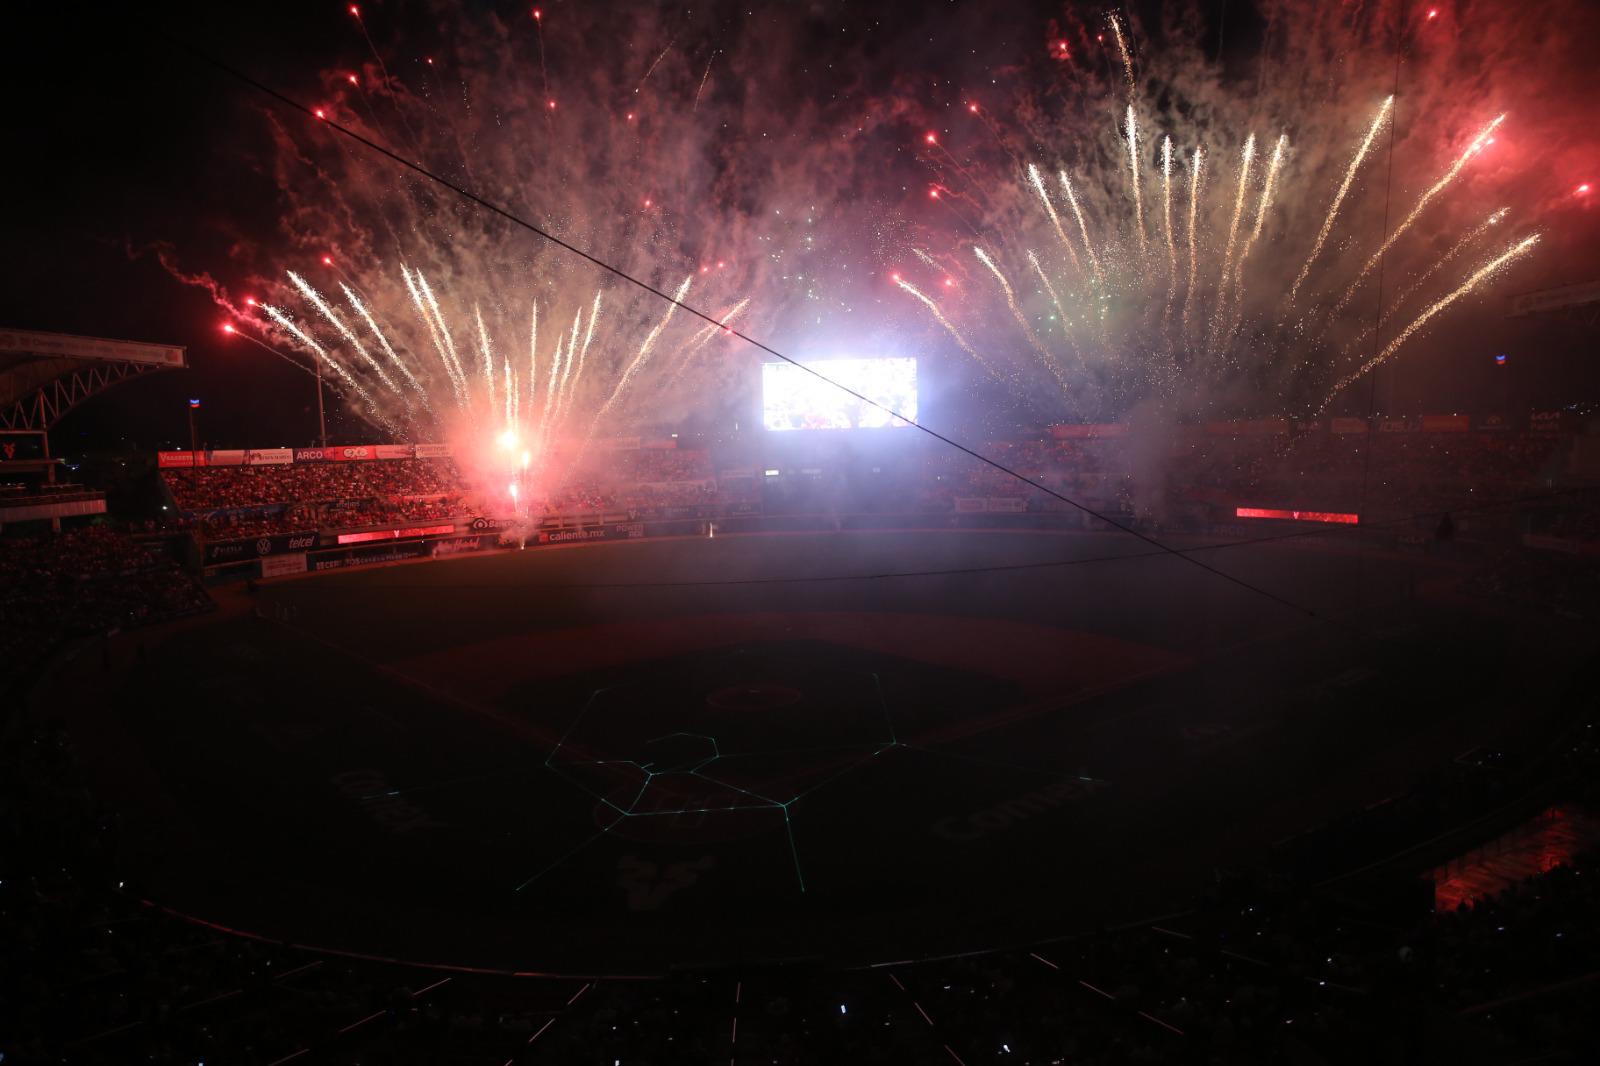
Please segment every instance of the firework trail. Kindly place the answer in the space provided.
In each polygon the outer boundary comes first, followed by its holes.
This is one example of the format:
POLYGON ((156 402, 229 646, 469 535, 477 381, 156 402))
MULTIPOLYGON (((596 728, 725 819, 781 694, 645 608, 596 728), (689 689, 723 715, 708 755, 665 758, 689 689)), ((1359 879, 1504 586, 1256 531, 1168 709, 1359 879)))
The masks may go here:
POLYGON ((1032 250, 1027 250, 1026 255, 1055 307, 1059 318, 1062 322, 1063 328, 1070 335, 1070 330, 1067 313, 1055 289, 1037 256, 1032 250))
POLYGON ((474 314, 478 330, 478 341, 487 398, 488 408, 492 412, 496 406, 495 383, 495 372, 491 344, 479 306, 474 304, 474 314))
POLYGON ((408 277, 408 283, 414 280, 415 285, 414 292, 418 307, 429 326, 434 341, 455 389, 459 406, 465 411, 469 391, 466 374, 456 352, 452 337, 437 303, 424 275, 418 270, 408 277))
POLYGON ((705 326, 683 347, 682 354, 674 362, 670 380, 675 385, 691 362, 694 354, 719 333, 727 332, 730 322, 750 304, 750 298, 746 297, 739 301, 716 322, 705 326))
POLYGON ((894 283, 925 305, 936 320, 956 341, 961 348, 992 376, 999 380, 1005 380, 992 365, 972 347, 955 327, 943 314, 933 301, 909 282, 897 277, 894 283))
POLYGON ((1394 98, 1391 94, 1384 102, 1368 129, 1367 133, 1348 167, 1310 252, 1289 290, 1285 303, 1292 305, 1300 288, 1306 280, 1334 225, 1341 206, 1350 189, 1359 168, 1392 110, 1394 98))
POLYGON ((341 290, 352 307, 361 317, 392 363, 416 393, 424 407, 432 414, 432 409, 427 393, 406 362, 398 356, 385 334, 364 304, 350 287, 341 283, 341 290))
POLYGON ((553 405, 557 394, 557 385, 563 360, 564 334, 558 332, 551 357, 551 362, 545 388, 544 402, 540 419, 540 427, 541 447, 551 425, 553 405))
POLYGON ((1136 90, 1136 84, 1131 56, 1120 20, 1113 12, 1108 18, 1113 32, 1123 67, 1125 85, 1130 103, 1136 90))
POLYGON ((674 46, 678 38, 674 37, 650 65, 640 79, 634 90, 636 96, 643 85, 674 46))
POLYGON ((532 303, 529 348, 529 389, 528 396, 530 412, 537 394, 537 350, 538 328, 538 302, 536 297, 532 303))
POLYGON ((1245 263, 1254 244, 1260 236, 1266 215, 1272 201, 1288 141, 1286 133, 1278 138, 1271 157, 1259 202, 1256 216, 1251 233, 1240 256, 1239 263, 1235 272, 1235 280, 1237 285, 1245 263))
POLYGON ((699 105, 709 74, 712 65, 720 50, 713 52, 707 63, 695 94, 694 101, 691 111, 697 113, 699 105))
POLYGON ((579 349, 577 365, 572 376, 572 382, 568 392, 566 402, 570 405, 572 397, 576 392, 584 370, 588 351, 594 335, 596 325, 600 317, 603 290, 597 290, 591 308, 590 315, 582 344, 579 349))
POLYGON ((1233 277, 1234 318, 1228 328, 1227 336, 1231 337, 1237 331, 1243 316, 1244 268, 1249 256, 1262 231, 1266 215, 1276 188, 1279 173, 1288 142, 1287 135, 1280 135, 1275 145, 1264 182, 1253 227, 1240 253, 1233 277))
POLYGON ((1325 399, 1320 410, 1324 410, 1336 395, 1350 384, 1391 357, 1401 346, 1429 320, 1472 291, 1481 283, 1533 248, 1540 240, 1540 234, 1535 234, 1510 247, 1502 254, 1483 265, 1456 288, 1435 301, 1426 308, 1406 327, 1397 334, 1382 350, 1354 371, 1338 381, 1325 399))
MULTIPOLYGON (((1037 166, 1031 163, 1027 167, 1028 178, 1036 192, 1063 246, 1068 252, 1075 270, 1081 271, 1081 263, 1065 233, 1058 215, 1047 193, 1037 166)), ((919 253, 932 265, 938 266, 923 253, 919 253)))
POLYGON ((1241 165, 1234 208, 1230 224, 1222 272, 1223 279, 1228 279, 1233 267, 1239 227, 1246 200, 1249 177, 1255 153, 1255 136, 1253 131, 1247 138, 1241 154, 1241 165))
POLYGON ((402 265, 401 270, 407 289, 413 300, 416 309, 427 329, 456 397, 458 407, 464 410, 466 405, 464 383, 459 380, 454 372, 439 330, 430 313, 422 292, 410 270, 402 265))
POLYGON ((1248 188, 1248 180, 1255 152, 1255 136, 1253 131, 1247 138, 1241 154, 1241 168, 1233 212, 1229 230, 1219 287, 1207 343, 1207 349, 1214 347, 1225 314, 1224 301, 1227 283, 1233 269, 1239 226, 1243 212, 1248 188))
POLYGON ((1183 334, 1187 335, 1190 318, 1190 307, 1194 300, 1197 280, 1197 214, 1202 184, 1204 151, 1202 146, 1197 145, 1191 157, 1190 193, 1187 232, 1188 254, 1188 279, 1182 311, 1183 334))
POLYGON ((587 437, 592 437, 596 426, 613 407, 648 360, 659 337, 671 320, 679 305, 689 291, 694 275, 690 274, 681 283, 662 318, 646 337, 635 357, 621 376, 611 394, 598 411, 590 427, 587 437))
POLYGON ((322 346, 293 323, 284 312, 273 306, 262 303, 261 308, 269 317, 292 336, 305 348, 313 353, 334 371, 346 385, 364 401, 370 413, 379 418, 393 432, 397 428, 379 411, 371 395, 351 373, 322 346))
POLYGON ((1450 263, 1494 226, 1502 222, 1509 212, 1509 208, 1500 208, 1459 239, 1441 256, 1435 260, 1395 297, 1380 315, 1377 324, 1368 323, 1346 347, 1346 356, 1373 336, 1375 328, 1379 328, 1388 321, 1391 316, 1435 274, 1450 263))
POLYGON ((570 398, 569 394, 576 358, 578 339, 582 331, 583 312, 581 306, 575 314, 573 325, 567 347, 567 353, 560 380, 556 388, 555 417, 558 421, 566 409, 570 398))
POLYGON ((1175 295, 1177 261, 1175 240, 1172 226, 1172 186, 1171 181, 1172 143, 1170 135, 1164 137, 1162 147, 1163 205, 1163 226, 1168 253, 1169 265, 1169 282, 1163 321, 1169 320, 1175 295))
POLYGON ((1125 130, 1127 139, 1130 180, 1135 209, 1135 225, 1138 235, 1141 254, 1145 253, 1147 244, 1143 212, 1137 141, 1137 126, 1134 108, 1132 104, 1127 107, 1125 130))
POLYGON ((1067 172, 1063 168, 1058 176, 1078 224, 1083 241, 1096 278, 1103 277, 1100 262, 1094 251, 1093 245, 1090 239, 1085 219, 1067 172))
POLYGON ((1449 186, 1470 160, 1481 150, 1507 116, 1501 114, 1484 127, 1440 179, 1424 193, 1405 218, 1372 255, 1367 261, 1331 313, 1335 317, 1348 304, 1361 284, 1391 247, 1411 226, 1435 197, 1449 186))
POLYGON ((975 246, 974 251, 976 256, 989 270, 995 277, 1003 292, 1010 310, 1029 342, 1056 378, 1065 391, 1068 387, 1055 360, 1051 357, 1034 333, 1016 299, 1014 291, 1003 273, 982 247, 975 246))
POLYGON ((375 358, 369 353, 330 305, 299 275, 289 271, 288 276, 293 284, 317 310, 346 340, 367 365, 374 370, 387 388, 404 399, 409 409, 409 400, 397 387, 375 358))
MULTIPOLYGON (((1048 275, 1033 251, 1027 250, 1026 255, 1057 311, 1067 343, 1081 368, 1082 355, 1074 338, 1071 324, 1057 292, 1048 275)), ((1064 390, 1069 386, 1056 375, 1064 390)))
POLYGON ((510 365, 509 358, 503 358, 504 382, 504 418, 507 426, 516 424, 516 417, 514 412, 515 398, 512 370, 510 365))

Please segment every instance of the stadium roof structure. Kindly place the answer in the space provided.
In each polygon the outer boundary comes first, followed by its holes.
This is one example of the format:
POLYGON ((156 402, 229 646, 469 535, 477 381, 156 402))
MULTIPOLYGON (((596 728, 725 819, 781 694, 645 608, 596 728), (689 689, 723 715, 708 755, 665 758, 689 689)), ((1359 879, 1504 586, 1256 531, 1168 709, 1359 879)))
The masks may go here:
POLYGON ((44 332, 0 329, 0 429, 46 431, 73 409, 115 385, 132 378, 164 370, 187 368, 185 347, 44 332))

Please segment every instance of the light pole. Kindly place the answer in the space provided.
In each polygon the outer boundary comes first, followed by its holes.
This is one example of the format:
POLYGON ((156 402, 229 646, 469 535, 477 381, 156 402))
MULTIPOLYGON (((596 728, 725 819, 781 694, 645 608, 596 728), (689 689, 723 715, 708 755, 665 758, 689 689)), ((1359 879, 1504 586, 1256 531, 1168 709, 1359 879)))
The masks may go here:
POLYGON ((191 398, 188 402, 188 417, 191 452, 199 452, 196 422, 196 413, 202 402, 197 398, 191 398))
POLYGON ((315 361, 316 377, 317 410, 319 426, 318 446, 324 450, 327 446, 327 434, 325 416, 323 390, 323 379, 321 371, 321 361, 315 361))
MULTIPOLYGON (((314 374, 316 382, 316 391, 319 431, 317 439, 318 446, 325 449, 327 445, 327 435, 323 391, 323 379, 320 360, 312 359, 314 369, 309 371, 300 363, 260 340, 248 334, 240 332, 232 323, 226 323, 221 327, 223 333, 230 336, 239 336, 275 355, 305 372, 314 374)), ((250 298, 246 303, 255 307, 255 301, 250 298)), ((190 401, 194 406, 198 406, 198 401, 190 401)))

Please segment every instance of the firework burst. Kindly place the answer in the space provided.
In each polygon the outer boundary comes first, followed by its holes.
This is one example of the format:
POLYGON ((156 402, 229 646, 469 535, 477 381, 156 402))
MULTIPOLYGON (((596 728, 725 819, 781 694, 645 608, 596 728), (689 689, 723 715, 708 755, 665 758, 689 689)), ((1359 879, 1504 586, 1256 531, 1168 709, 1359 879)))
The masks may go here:
MULTIPOLYGON (((960 346, 1009 378, 1027 378, 1025 352, 1058 384, 1057 407, 1069 417, 1114 418, 1153 400, 1169 410, 1281 413, 1319 409, 1349 383, 1395 357, 1441 314, 1533 251, 1538 235, 1525 235, 1475 269, 1453 274, 1456 259, 1505 214, 1456 233, 1445 256, 1413 263, 1406 240, 1422 223, 1462 214, 1450 196, 1507 118, 1480 119, 1472 136, 1445 156, 1419 193, 1396 205, 1397 223, 1378 232, 1355 212, 1387 192, 1381 183, 1365 181, 1381 134, 1394 120, 1394 97, 1377 98, 1358 129, 1328 132, 1329 140, 1292 145, 1285 128, 1326 129, 1323 118, 1280 113, 1268 154, 1260 127, 1229 125, 1230 113, 1250 114, 1259 104, 1217 98, 1214 84, 1200 79, 1212 115, 1204 125, 1185 125, 1173 116, 1204 110, 1192 102, 1170 100, 1186 82, 1169 71, 1149 98, 1135 77, 1127 28, 1111 19, 1117 69, 1105 86, 1106 102, 1082 110, 1117 117, 1099 136, 1064 118, 1055 154, 1033 108, 1029 127, 1005 143, 1018 179, 985 190, 997 204, 971 234, 948 236, 953 252, 967 246, 986 268, 987 282, 938 302, 905 278, 899 282, 960 346), (1399 259, 1406 280, 1375 315, 1348 315, 1353 300, 1378 292, 1372 276, 1385 259, 1399 259), (1041 176, 1064 158, 1076 160, 1058 174, 1077 229, 1074 241, 1041 176), (1188 167, 1186 224, 1181 237, 1174 216, 1174 168, 1188 167), (1410 322, 1372 351, 1373 323, 1394 318, 1410 322), (1207 156, 1224 162, 1214 195, 1206 189, 1207 156), (1145 182, 1159 183, 1160 202, 1146 214, 1145 182), (1021 291, 1011 278, 1032 278, 1036 292, 1021 291), (1187 271, 1179 269, 1180 239, 1186 247, 1187 271)), ((1145 60, 1159 68, 1159 52, 1145 60)))

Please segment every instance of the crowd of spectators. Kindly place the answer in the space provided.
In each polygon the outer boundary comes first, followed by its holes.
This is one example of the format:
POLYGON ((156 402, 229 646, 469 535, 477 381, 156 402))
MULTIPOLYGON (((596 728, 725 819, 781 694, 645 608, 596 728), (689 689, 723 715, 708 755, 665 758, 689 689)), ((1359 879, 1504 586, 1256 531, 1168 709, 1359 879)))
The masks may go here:
POLYGON ((466 486, 453 462, 427 459, 167 469, 162 474, 184 523, 211 540, 243 538, 270 534, 455 517, 468 512, 466 486))
MULTIPOLYGON (((776 511, 947 513, 970 508, 966 500, 998 501, 989 510, 1066 511, 1070 506, 1024 485, 1007 470, 1098 511, 1170 527, 1218 519, 1239 505, 1360 512, 1370 520, 1431 511, 1470 510, 1551 487, 1558 475, 1564 438, 1521 431, 1223 434, 1182 426, 1163 434, 985 441, 978 449, 1006 470, 947 449, 866 460, 843 448, 812 462, 781 461, 782 477, 755 477, 768 465, 757 437, 714 453, 699 447, 600 449, 552 458, 552 468, 567 471, 533 507, 561 517, 613 512, 660 516, 674 509, 765 508, 776 511), (720 483, 719 470, 731 467, 753 473, 720 483)), ((401 460, 177 469, 163 471, 178 509, 213 539, 490 511, 509 506, 505 499, 477 497, 449 460, 401 460)), ((1600 532, 1599 516, 1586 533, 1600 532)))
POLYGON ((8 536, 0 540, 0 680, 5 680, 63 638, 137 626, 205 608, 211 603, 202 590, 169 559, 159 557, 125 534, 106 526, 88 526, 62 533, 33 536, 8 536))
POLYGON ((324 502, 341 500, 458 494, 466 489, 453 462, 440 459, 410 460, 276 464, 166 469, 161 472, 180 511, 208 511, 275 504, 324 502))
POLYGON ((788 463, 767 497, 780 508, 801 509, 829 506, 852 511, 902 510, 941 513, 962 509, 964 500, 1002 501, 1028 511, 1055 511, 1067 505, 1025 485, 1012 473, 1099 511, 1166 524, 1206 513, 1220 519, 1238 506, 1359 512, 1371 519, 1457 510, 1475 511, 1496 501, 1517 500, 1550 488, 1558 479, 1563 442, 1552 435, 1516 432, 1327 434, 1214 435, 1192 426, 1162 439, 1130 436, 986 441, 975 449, 1006 470, 951 450, 938 450, 911 462, 882 459, 886 476, 865 477, 853 455, 813 464, 788 463))
POLYGON ((693 449, 643 448, 609 453, 615 461, 609 473, 612 478, 622 482, 668 483, 673 482, 696 482, 708 480, 714 476, 708 451, 693 449))
POLYGON ((100 497, 104 493, 80 484, 57 482, 36 483, 8 482, 0 484, 0 507, 44 503, 58 503, 100 497))

